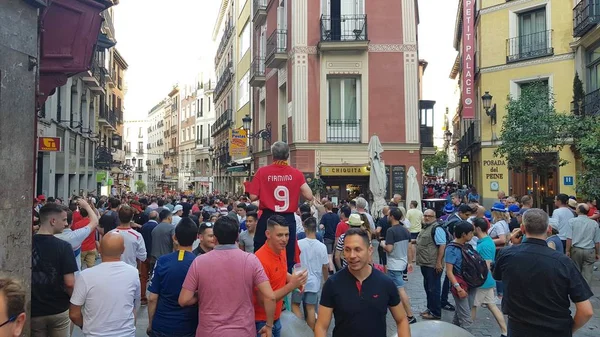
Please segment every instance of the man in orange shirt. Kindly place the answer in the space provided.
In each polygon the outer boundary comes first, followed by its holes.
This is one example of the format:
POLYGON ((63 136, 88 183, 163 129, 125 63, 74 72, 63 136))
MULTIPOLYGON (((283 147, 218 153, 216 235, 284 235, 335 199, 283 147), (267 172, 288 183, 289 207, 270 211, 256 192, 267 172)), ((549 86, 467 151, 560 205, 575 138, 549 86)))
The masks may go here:
POLYGON ((281 314, 283 302, 283 298, 295 289, 300 287, 306 283, 308 275, 306 271, 292 275, 287 272, 287 266, 286 249, 289 239, 289 228, 284 217, 280 215, 273 215, 267 221, 266 242, 255 254, 261 263, 268 278, 275 295, 277 301, 275 311, 273 327, 267 326, 266 319, 266 315, 261 298, 256 298, 256 293, 254 302, 255 316, 255 321, 257 332, 265 326, 273 331, 272 337, 280 337, 281 329, 281 325, 279 318, 281 314))

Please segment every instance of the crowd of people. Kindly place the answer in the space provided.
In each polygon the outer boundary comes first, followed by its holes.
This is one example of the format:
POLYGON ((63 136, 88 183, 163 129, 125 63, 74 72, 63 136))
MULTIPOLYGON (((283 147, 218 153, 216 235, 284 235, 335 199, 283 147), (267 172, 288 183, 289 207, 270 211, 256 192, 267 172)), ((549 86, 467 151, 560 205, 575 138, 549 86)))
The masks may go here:
MULTIPOLYGON (((301 172, 288 165, 289 146, 279 141, 272 146, 273 164, 260 168, 246 187, 246 196, 212 195, 201 196, 125 194, 119 197, 74 197, 65 204, 39 196, 34 203, 30 326, 32 336, 69 336, 76 324, 86 336, 135 336, 137 314, 140 306, 146 306, 148 314, 147 335, 156 337, 219 336, 281 336, 283 310, 288 310, 306 323, 317 337, 325 337, 334 318, 333 336, 386 336, 386 313, 391 312, 399 337, 410 336, 410 325, 419 319, 440 320, 443 310, 454 311, 453 323, 469 331, 476 320, 478 308, 487 308, 495 318, 503 336, 569 336, 592 317, 590 281, 594 261, 600 258, 600 232, 595 202, 576 204, 567 195, 559 194, 552 217, 532 206, 531 197, 525 196, 518 202, 501 194, 489 212, 478 201, 474 188, 465 196, 456 192, 449 194, 443 217, 411 200, 406 210, 399 194, 389 201, 379 217, 372 217, 366 198, 360 197, 335 206, 326 198, 316 201, 301 172), (405 287, 416 264, 421 271, 428 309, 415 315, 405 287), (577 310, 573 319, 568 307, 574 301, 577 310)), ((0 320, 0 329, 10 329, 8 336, 19 336, 25 323, 23 288, 16 280, 0 277, 0 320)))

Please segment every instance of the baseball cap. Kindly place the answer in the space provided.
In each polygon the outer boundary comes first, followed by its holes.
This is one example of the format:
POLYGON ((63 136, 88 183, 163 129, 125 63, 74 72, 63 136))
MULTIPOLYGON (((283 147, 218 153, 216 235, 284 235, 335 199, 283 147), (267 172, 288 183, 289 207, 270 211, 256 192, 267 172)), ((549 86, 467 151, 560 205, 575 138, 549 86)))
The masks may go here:
POLYGON ((505 208, 504 204, 500 203, 496 203, 492 206, 491 210, 493 211, 500 212, 505 212, 509 211, 505 208))
POLYGON ((520 210, 519 206, 518 206, 514 204, 508 207, 508 211, 514 213, 519 213, 520 211, 520 210))
POLYGON ((38 201, 44 201, 46 200, 46 196, 42 194, 40 195, 38 195, 37 198, 38 201))
POLYGON ((173 214, 178 213, 176 212, 181 211, 183 210, 183 206, 181 205, 176 205, 173 210, 172 213, 173 214))

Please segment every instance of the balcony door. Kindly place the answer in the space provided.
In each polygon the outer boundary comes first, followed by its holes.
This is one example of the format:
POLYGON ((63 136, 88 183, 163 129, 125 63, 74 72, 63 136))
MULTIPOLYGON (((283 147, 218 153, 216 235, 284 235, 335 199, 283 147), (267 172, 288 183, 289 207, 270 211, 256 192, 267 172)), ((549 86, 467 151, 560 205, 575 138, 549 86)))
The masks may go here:
POLYGON ((327 141, 338 143, 356 143, 360 142, 360 80, 356 78, 333 77, 328 79, 328 86, 329 104, 327 124, 327 141))
POLYGON ((519 50, 520 58, 525 58, 534 57, 538 55, 546 53, 549 47, 549 38, 546 23, 546 9, 545 7, 519 14, 519 50))
POLYGON ((332 41, 355 40, 363 33, 364 27, 364 19, 362 15, 365 13, 364 6, 364 0, 321 0, 322 12, 325 20, 323 20, 323 28, 332 41))

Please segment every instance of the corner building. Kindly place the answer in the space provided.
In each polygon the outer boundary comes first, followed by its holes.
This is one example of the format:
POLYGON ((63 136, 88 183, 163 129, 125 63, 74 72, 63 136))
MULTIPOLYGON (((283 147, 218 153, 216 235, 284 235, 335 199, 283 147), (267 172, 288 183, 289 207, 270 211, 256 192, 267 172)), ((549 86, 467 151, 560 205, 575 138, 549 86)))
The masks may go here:
POLYGON ((455 130, 460 130, 455 146, 460 164, 460 183, 475 185, 483 199, 483 205, 489 208, 496 201, 498 191, 504 191, 508 195, 531 195, 535 206, 549 211, 553 209, 554 197, 560 193, 575 195, 576 162, 570 147, 566 146, 560 151, 543 154, 557 160, 562 157, 570 163, 559 168, 550 168, 545 172, 518 173, 508 169, 505 159, 494 156, 494 152, 500 144, 499 138, 503 119, 506 114, 506 97, 519 97, 522 88, 534 81, 545 81, 556 100, 555 107, 558 112, 570 113, 573 93, 573 79, 575 75, 575 53, 570 45, 573 41, 573 0, 524 0, 516 1, 494 0, 461 0, 457 12, 454 46, 458 53, 450 78, 458 78, 461 89, 461 97, 456 115, 453 120, 455 130), (465 119, 466 89, 463 80, 468 70, 473 71, 474 119, 465 119), (469 21, 472 25, 470 29, 474 34, 473 46, 474 56, 471 64, 465 63, 464 34, 469 21), (481 98, 487 92, 493 96, 491 106, 496 108, 496 123, 487 115, 481 98), (465 11, 466 1, 471 3, 471 11, 465 11))
POLYGON ((417 36, 418 14, 417 1, 413 0, 281 0, 275 1, 253 0, 252 20, 254 25, 253 44, 253 60, 250 70, 250 83, 253 89, 252 133, 261 135, 250 142, 254 158, 252 171, 271 163, 269 144, 278 141, 290 142, 290 164, 305 173, 307 178, 320 176, 326 184, 328 197, 341 199, 350 198, 360 193, 368 194, 369 159, 367 150, 370 137, 377 134, 385 150, 383 156, 388 174, 388 196, 395 193, 406 194, 406 173, 410 166, 414 166, 420 178, 421 158, 418 73, 419 65, 417 36))

